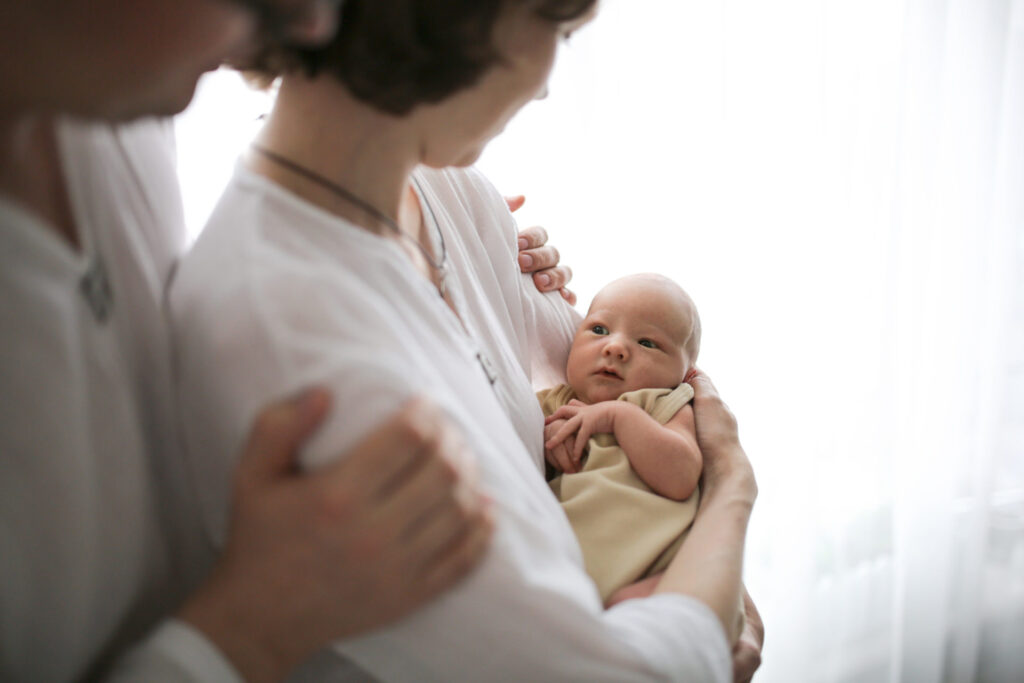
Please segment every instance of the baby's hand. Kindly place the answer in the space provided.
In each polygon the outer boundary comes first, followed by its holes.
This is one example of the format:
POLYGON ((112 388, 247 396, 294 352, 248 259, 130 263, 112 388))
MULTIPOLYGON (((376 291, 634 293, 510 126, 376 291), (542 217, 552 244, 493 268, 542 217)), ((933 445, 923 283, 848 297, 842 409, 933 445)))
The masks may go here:
POLYGON ((561 407, 547 419, 546 424, 550 424, 556 421, 564 421, 560 428, 551 438, 547 438, 547 429, 545 433, 545 449, 553 449, 565 442, 573 434, 575 441, 572 447, 572 460, 577 463, 582 459, 583 451, 590 437, 595 434, 606 433, 614 433, 614 419, 620 408, 628 404, 618 401, 605 401, 590 405, 574 400, 561 407))
MULTIPOLYGON (((573 452, 575 440, 574 436, 570 435, 561 443, 552 448, 545 447, 545 459, 552 467, 561 472, 574 473, 579 471, 579 462, 573 460, 573 452)), ((546 420, 544 431, 545 443, 556 434, 567 421, 562 419, 552 421, 546 420)))

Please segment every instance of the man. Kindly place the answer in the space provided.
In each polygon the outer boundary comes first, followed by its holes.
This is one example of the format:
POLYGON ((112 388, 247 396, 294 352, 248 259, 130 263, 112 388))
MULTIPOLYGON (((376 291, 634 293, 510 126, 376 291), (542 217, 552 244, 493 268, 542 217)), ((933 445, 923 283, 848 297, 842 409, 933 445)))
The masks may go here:
POLYGON ((57 112, 115 120, 177 112, 189 102, 199 74, 251 49, 259 34, 310 42, 330 36, 336 8, 323 0, 267 0, 247 2, 136 0, 3 0, 0 30, 8 56, 0 67, 0 307, 4 360, 0 381, 5 407, 0 429, 4 468, 0 502, 0 680, 65 680, 107 676, 129 680, 274 680, 329 640, 353 635, 404 614, 464 575, 481 558, 490 534, 490 516, 467 474, 457 437, 432 408, 419 402, 408 406, 360 445, 337 467, 300 477, 292 457, 329 409, 329 397, 315 389, 265 409, 252 430, 239 465, 227 551, 215 562, 199 531, 172 431, 172 380, 167 330, 160 309, 162 291, 181 246, 181 214, 166 123, 148 122, 117 127, 55 119, 57 112))

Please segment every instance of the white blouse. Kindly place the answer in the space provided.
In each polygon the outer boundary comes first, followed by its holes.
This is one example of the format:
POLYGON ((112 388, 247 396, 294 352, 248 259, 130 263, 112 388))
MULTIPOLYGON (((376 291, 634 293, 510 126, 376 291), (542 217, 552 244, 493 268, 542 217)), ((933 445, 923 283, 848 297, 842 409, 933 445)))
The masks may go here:
POLYGON ((543 369, 548 374, 539 383, 554 383, 563 366, 578 316, 556 294, 540 295, 516 266, 516 224, 495 189, 474 170, 418 170, 415 175, 429 218, 434 217, 452 263, 451 287, 457 318, 396 244, 316 208, 261 177, 239 168, 200 240, 180 268, 170 295, 187 452, 212 538, 222 539, 233 462, 224 454, 235 453, 260 406, 312 383, 326 384, 334 396, 333 414, 303 456, 311 468, 341 455, 413 394, 428 396, 461 430, 478 461, 483 484, 495 502, 498 521, 495 541, 481 568, 457 587, 403 621, 365 637, 338 643, 335 648, 379 679, 420 681, 729 680, 731 663, 723 630, 707 606, 681 595, 661 595, 604 610, 592 583, 583 570, 580 550, 563 513, 543 479, 542 418, 530 381, 543 369))

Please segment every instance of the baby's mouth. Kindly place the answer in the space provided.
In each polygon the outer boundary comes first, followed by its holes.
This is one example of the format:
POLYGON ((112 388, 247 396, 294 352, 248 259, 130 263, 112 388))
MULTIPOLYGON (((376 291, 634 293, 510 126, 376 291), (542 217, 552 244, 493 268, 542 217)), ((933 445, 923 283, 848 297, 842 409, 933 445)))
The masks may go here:
POLYGON ((594 374, 604 377, 609 378, 622 379, 622 377, 617 371, 612 368, 601 368, 594 374))

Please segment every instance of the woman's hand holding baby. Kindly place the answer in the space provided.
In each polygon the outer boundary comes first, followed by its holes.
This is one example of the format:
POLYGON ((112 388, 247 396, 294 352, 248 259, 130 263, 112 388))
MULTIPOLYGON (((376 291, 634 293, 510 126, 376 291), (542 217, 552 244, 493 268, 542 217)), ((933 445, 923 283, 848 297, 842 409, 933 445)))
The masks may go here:
MULTIPOLYGON (((535 285, 540 292, 548 292, 558 290, 562 297, 572 306, 576 305, 577 297, 567 286, 572 277, 571 267, 559 265, 560 255, 556 248, 547 244, 548 238, 546 230, 540 226, 532 226, 519 232, 517 241, 519 250, 518 261, 522 273, 531 274, 535 285)), ((511 213, 517 211, 525 202, 525 196, 518 195, 504 198, 511 213)))
POLYGON ((752 467, 740 443, 736 418, 720 397, 716 388, 706 374, 697 369, 687 380, 694 389, 694 405, 697 441, 704 458, 704 467, 702 477, 704 498, 727 483, 735 486, 735 492, 748 500, 751 507, 757 494, 757 487, 752 467))

